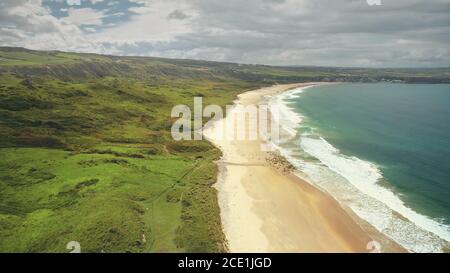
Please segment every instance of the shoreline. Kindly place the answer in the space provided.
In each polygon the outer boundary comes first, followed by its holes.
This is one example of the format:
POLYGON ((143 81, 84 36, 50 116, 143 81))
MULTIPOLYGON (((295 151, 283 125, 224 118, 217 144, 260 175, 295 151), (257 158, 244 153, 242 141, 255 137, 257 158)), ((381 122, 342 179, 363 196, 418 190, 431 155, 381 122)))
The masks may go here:
MULTIPOLYGON (((216 185, 221 213, 222 224, 230 252, 369 252, 368 243, 375 240, 383 245, 383 252, 406 252, 403 248, 393 242, 336 200, 334 197, 296 175, 285 163, 279 163, 287 160, 280 155, 261 151, 260 146, 263 142, 259 140, 241 140, 227 141, 214 136, 224 123, 216 122, 213 126, 205 130, 205 137, 223 152, 223 158, 218 162, 219 168, 218 181, 216 185)), ((321 83, 303 83, 300 84, 277 85, 250 91, 240 94, 234 104, 248 105, 264 103, 266 98, 297 88, 313 86, 321 83)))

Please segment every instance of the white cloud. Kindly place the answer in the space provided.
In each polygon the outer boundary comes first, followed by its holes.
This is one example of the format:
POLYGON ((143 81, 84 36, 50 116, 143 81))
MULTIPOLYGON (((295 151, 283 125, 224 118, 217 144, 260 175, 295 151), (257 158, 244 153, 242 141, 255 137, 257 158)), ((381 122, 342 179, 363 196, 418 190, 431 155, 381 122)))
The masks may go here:
POLYGON ((81 0, 66 0, 66 1, 69 6, 78 5, 78 6, 81 5, 81 0))
POLYGON ((63 18, 65 20, 78 26, 87 25, 102 25, 102 20, 105 16, 103 12, 90 8, 79 8, 75 9, 71 7, 68 11, 68 16, 63 18))
POLYGON ((146 4, 146 6, 129 9, 132 11, 139 14, 133 15, 130 21, 119 25, 114 28, 106 29, 94 36, 90 36, 89 38, 99 42, 106 41, 120 42, 135 41, 140 41, 144 40, 149 41, 166 41, 174 39, 176 36, 188 33, 192 30, 191 29, 187 21, 171 20, 166 17, 177 8, 189 8, 183 1, 163 0, 149 1, 147 2, 136 0, 146 4))
POLYGON ((70 51, 101 51, 101 48, 89 41, 77 26, 69 22, 58 19, 51 15, 49 9, 43 7, 41 0, 4 0, 0 5, 0 44, 6 46, 21 46, 30 48, 43 50, 54 49, 70 51))

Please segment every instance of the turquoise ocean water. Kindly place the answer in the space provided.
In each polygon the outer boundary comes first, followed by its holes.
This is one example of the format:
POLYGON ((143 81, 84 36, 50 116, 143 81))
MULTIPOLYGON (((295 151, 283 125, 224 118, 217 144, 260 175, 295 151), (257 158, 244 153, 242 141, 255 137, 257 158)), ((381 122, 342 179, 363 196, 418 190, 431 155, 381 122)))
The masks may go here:
POLYGON ((310 181, 330 193, 378 229, 411 251, 424 252, 448 250, 450 238, 450 85, 364 84, 334 84, 290 91, 271 99, 271 109, 278 112, 280 123, 287 133, 278 146, 280 150, 306 177, 310 181))

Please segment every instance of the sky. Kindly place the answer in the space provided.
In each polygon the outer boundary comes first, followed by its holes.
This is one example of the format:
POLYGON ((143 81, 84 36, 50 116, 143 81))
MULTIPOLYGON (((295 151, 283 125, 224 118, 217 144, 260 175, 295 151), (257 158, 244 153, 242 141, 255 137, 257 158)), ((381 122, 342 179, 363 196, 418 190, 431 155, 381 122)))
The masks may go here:
POLYGON ((450 0, 110 0, 0 0, 0 46, 17 46, 40 50, 54 50, 121 55, 150 56, 275 65, 385 67, 450 67, 450 0), (369 5, 378 2, 382 5, 369 5))

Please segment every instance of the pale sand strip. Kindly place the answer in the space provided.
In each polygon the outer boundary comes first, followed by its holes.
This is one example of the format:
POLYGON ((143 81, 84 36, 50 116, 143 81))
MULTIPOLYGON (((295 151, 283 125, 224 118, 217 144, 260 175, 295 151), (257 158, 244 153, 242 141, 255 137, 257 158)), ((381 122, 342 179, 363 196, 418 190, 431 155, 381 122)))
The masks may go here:
MULTIPOLYGON (((223 154, 222 162, 218 162, 220 171, 217 185, 222 222, 230 252, 369 252, 366 248, 368 242, 375 238, 383 243, 385 251, 404 251, 399 246, 393 243, 362 221, 356 220, 356 215, 349 216, 350 211, 346 211, 335 199, 292 174, 285 174, 267 162, 267 153, 261 151, 260 147, 261 141, 226 141, 216 135, 219 128, 224 126, 222 122, 218 122, 204 131, 206 137, 222 150, 223 154)), ((236 103, 246 105, 260 103, 266 95, 273 95, 298 87, 310 86, 308 84, 279 85, 248 92, 240 95, 236 103)))

